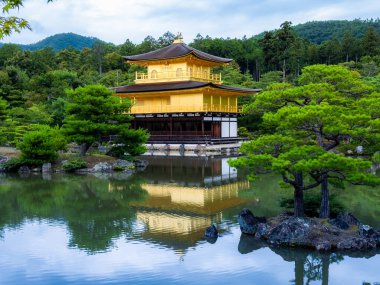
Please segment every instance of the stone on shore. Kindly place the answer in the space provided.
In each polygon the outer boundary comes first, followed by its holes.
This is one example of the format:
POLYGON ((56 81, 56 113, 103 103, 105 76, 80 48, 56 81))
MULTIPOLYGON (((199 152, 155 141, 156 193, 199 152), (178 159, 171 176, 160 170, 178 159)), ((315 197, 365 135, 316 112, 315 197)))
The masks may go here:
POLYGON ((249 209, 245 208, 239 213, 238 220, 240 227, 241 231, 246 234, 255 235, 257 231, 258 227, 258 224, 262 223, 266 223, 266 218, 262 217, 255 217, 249 209))
POLYGON ((262 222, 262 218, 255 217, 249 209, 243 209, 238 218, 241 230, 243 234, 253 235, 255 239, 264 241, 271 246, 277 246, 296 247, 311 248, 319 251, 342 250, 360 251, 374 249, 380 245, 380 231, 377 231, 367 225, 362 224, 356 217, 349 213, 340 213, 336 219, 330 220, 304 217, 300 218, 282 214, 276 217, 269 219, 268 222, 262 222))

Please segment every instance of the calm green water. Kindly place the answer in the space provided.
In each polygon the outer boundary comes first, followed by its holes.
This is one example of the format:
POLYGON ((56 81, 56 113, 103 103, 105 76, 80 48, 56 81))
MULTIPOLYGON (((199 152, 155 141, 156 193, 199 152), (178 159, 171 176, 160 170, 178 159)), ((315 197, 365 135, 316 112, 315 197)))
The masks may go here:
MULTIPOLYGON (((145 171, 128 177, 124 174, 106 175, 60 175, 0 176, 0 284, 246 284, 368 284, 380 284, 380 255, 378 251, 364 254, 321 254, 307 251, 270 248, 246 236, 241 236, 236 217, 241 208, 249 206, 256 215, 272 216, 282 211, 279 205, 280 200, 291 196, 290 190, 279 189, 277 177, 269 175, 252 184, 245 180, 245 174, 228 167, 225 159, 187 158, 150 158, 150 165, 145 171), (216 223, 220 230, 220 236, 214 244, 203 239, 204 229, 212 223, 216 223)), ((335 192, 340 201, 364 222, 380 229, 380 189, 351 187, 345 190, 335 192)))

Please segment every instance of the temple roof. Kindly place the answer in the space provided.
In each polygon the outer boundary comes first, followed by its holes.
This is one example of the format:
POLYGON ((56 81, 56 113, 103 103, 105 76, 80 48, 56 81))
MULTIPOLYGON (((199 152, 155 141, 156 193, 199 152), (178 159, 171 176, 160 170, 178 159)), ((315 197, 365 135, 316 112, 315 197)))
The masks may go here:
POLYGON ((117 87, 111 88, 118 93, 134 93, 143 92, 166 91, 170 91, 179 90, 200 88, 207 87, 214 87, 214 88, 246 93, 255 93, 260 91, 260 89, 255 89, 235 87, 223 85, 215 84, 211 82, 187 81, 164 83, 154 83, 144 84, 128 85, 117 87))
POLYGON ((137 55, 127 56, 122 57, 130 62, 139 61, 149 61, 158 60, 173 59, 185 56, 191 54, 201 59, 218 63, 228 63, 232 61, 232 59, 219 57, 200 51, 196 49, 192 48, 185 44, 180 42, 181 43, 174 43, 166 47, 150 52, 137 55))

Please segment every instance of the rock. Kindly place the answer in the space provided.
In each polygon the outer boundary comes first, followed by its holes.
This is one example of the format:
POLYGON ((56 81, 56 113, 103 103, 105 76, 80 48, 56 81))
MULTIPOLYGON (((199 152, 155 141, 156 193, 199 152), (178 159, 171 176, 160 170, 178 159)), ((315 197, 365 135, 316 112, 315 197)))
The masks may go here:
POLYGON ((349 213, 345 212, 346 213, 339 213, 337 217, 329 222, 332 222, 330 223, 341 229, 345 230, 349 228, 351 227, 349 226, 358 226, 361 224, 359 220, 356 217, 349 213))
POLYGON ((376 248, 376 243, 375 241, 371 239, 353 237, 351 238, 342 240, 337 243, 337 249, 340 250, 361 250, 372 249, 376 248))
POLYGON ((265 223, 258 223, 256 229, 255 237, 258 238, 266 238, 267 236, 267 232, 269 228, 269 226, 265 223))
POLYGON ((136 168, 141 169, 145 169, 147 167, 148 163, 147 161, 141 160, 135 160, 135 162, 134 163, 136 168))
POLYGON ((97 163, 92 169, 92 172, 111 172, 113 168, 113 165, 109 163, 105 162, 99 162, 101 163, 97 163))
POLYGON ((355 150, 357 154, 363 154, 364 150, 364 147, 362 146, 357 146, 355 150))
POLYGON ((113 166, 117 166, 127 168, 125 167, 130 167, 134 166, 134 163, 127 160, 117 159, 119 160, 116 160, 113 164, 113 166))
POLYGON ((360 236, 368 239, 372 239, 375 241, 378 246, 380 246, 380 231, 377 231, 368 225, 364 225, 362 223, 359 227, 358 231, 360 236))
POLYGON ((305 218, 300 218, 292 217, 288 219, 281 222, 269 231, 268 236, 268 242, 273 245, 288 245, 295 246, 293 245, 304 246, 312 246, 310 237, 312 228, 310 224, 310 220, 305 218))
POLYGON ((238 220, 242 233, 254 235, 256 234, 258 224, 261 223, 266 223, 266 219, 263 217, 255 217, 249 209, 245 208, 239 213, 238 220))
POLYGON ((52 172, 52 167, 51 163, 44 163, 42 166, 42 172, 44 173, 48 173, 52 172))
POLYGON ((218 236, 218 231, 216 227, 214 226, 216 225, 212 225, 208 227, 205 231, 204 236, 207 238, 217 238, 218 236))
POLYGON ((18 173, 27 174, 31 172, 30 168, 27 166, 24 165, 20 167, 18 171, 18 173))
POLYGON ((0 156, 0 164, 6 163, 9 159, 9 157, 5 156, 0 156))
POLYGON ((40 172, 42 171, 42 168, 40 167, 36 167, 32 169, 32 172, 37 172, 35 173, 40 172))
POLYGON ((332 245, 331 245, 330 241, 315 241, 313 244, 316 250, 321 251, 328 251, 332 249, 332 245))

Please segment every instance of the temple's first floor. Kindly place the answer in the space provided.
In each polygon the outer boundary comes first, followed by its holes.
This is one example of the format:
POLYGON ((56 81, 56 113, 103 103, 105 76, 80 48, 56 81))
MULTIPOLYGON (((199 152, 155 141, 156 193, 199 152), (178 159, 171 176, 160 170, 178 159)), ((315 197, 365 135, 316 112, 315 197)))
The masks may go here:
POLYGON ((149 142, 169 143, 193 143, 216 142, 225 142, 238 140, 237 129, 237 116, 229 114, 209 114, 187 113, 185 114, 147 114, 135 115, 133 122, 133 129, 142 128, 147 129, 151 136, 150 137, 149 142))

